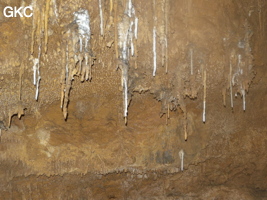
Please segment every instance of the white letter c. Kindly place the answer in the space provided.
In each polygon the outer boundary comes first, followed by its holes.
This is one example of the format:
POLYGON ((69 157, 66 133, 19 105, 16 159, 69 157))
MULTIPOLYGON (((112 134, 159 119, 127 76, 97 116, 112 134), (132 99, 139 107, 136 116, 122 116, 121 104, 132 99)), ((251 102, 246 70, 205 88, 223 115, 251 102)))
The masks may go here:
POLYGON ((27 6, 26 8, 25 6, 23 13, 24 11, 24 16, 27 17, 32 17, 33 16, 33 12, 32 12, 28 15, 26 14, 26 10, 29 9, 32 11, 33 11, 33 8, 31 6, 27 6))

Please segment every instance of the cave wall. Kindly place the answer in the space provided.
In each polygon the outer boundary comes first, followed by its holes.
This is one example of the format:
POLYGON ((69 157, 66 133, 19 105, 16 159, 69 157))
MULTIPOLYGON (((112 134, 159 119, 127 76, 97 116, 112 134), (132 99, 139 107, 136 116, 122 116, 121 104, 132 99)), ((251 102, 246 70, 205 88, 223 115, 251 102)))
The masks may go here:
POLYGON ((96 0, 79 0, 15 1, 1 0, 0 5, 1 11, 6 6, 17 6, 34 5, 33 18, 7 18, 0 14, 0 94, 1 108, 0 113, 1 127, 0 159, 1 189, 2 199, 191 199, 241 199, 262 199, 267 197, 266 190, 267 171, 266 160, 267 78, 266 61, 266 3, 260 0, 240 1, 224 0, 220 1, 200 0, 163 0, 145 1, 133 0, 131 9, 128 0, 101 0, 101 8, 96 0), (79 24, 73 15, 81 9, 87 10, 90 17, 90 33, 83 37, 82 51, 80 51, 81 34, 79 24), (40 76, 39 88, 33 82, 34 65, 35 58, 39 60, 40 76), (126 35, 126 48, 120 45, 124 31, 126 35), (86 75, 85 70, 89 70, 92 79, 82 80, 86 75), (182 171, 181 160, 181 151, 184 152, 184 166, 182 171), (138 27, 138 37, 133 37, 135 26, 138 27), (90 36, 88 48, 83 41, 90 36), (131 33, 128 28, 131 21, 134 22, 131 33), (86 55, 91 62, 86 63, 86 55), (36 92, 38 88, 38 97, 36 101, 36 92), (102 21, 100 16, 102 10, 102 21))

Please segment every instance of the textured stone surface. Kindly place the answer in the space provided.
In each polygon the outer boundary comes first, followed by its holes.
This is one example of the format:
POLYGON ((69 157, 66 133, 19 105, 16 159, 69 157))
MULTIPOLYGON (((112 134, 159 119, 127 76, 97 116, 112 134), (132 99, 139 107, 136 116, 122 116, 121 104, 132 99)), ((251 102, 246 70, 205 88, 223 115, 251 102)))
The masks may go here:
MULTIPOLYGON (((126 127, 123 116, 123 101, 121 81, 121 70, 116 68, 120 62, 116 56, 116 23, 121 22, 128 0, 102 0, 104 19, 104 37, 100 36, 100 23, 98 1, 51 0, 49 6, 47 29, 48 40, 47 53, 45 53, 45 21, 46 1, 35 1, 35 16, 40 16, 41 22, 31 18, 5 18, 0 12, 0 100, 1 104, 0 117, 1 140, 0 145, 0 191, 2 199, 186 199, 267 199, 266 185, 267 175, 267 127, 267 69, 266 2, 262 0, 215 1, 199 0, 156 0, 153 9, 153 1, 132 0, 139 23, 138 39, 134 42, 136 55, 129 60, 129 95, 131 99, 128 110, 128 122, 126 127), (81 82, 79 77, 75 75, 70 92, 68 108, 68 117, 65 121, 60 106, 62 75, 65 69, 66 36, 64 32, 73 20, 73 13, 80 8, 88 9, 91 20, 91 49, 96 59, 92 68, 92 80, 81 82), (33 83, 32 58, 38 57, 38 45, 41 45, 40 68, 41 76, 39 98, 35 101, 35 87, 33 83), (157 29, 157 69, 156 76, 152 77, 153 65, 152 37, 154 25, 157 29), (243 75, 238 74, 233 87, 234 109, 231 108, 229 78, 231 61, 233 76, 241 66, 243 75), (206 123, 202 123, 204 70, 207 74, 206 123), (246 111, 242 111, 243 101, 239 93, 241 84, 247 91, 246 100, 246 111), (33 25, 44 32, 43 37, 38 34, 32 39, 33 25), (183 173, 179 154, 181 149, 185 152, 183 173), (167 57, 164 44, 165 29, 168 42, 167 57), (193 75, 191 75, 191 49, 193 53, 193 75), (23 117, 18 118, 22 108, 25 108, 23 117), (238 55, 243 56, 238 66, 238 55), (7 124, 12 116, 10 128, 7 124), (224 93, 226 106, 223 106, 224 93), (32 43, 34 52, 31 57, 32 43), (185 142, 185 131, 188 138, 185 142)), ((14 6, 29 5, 30 1, 13 2, 1 0, 0 5, 1 10, 8 5, 14 6)))

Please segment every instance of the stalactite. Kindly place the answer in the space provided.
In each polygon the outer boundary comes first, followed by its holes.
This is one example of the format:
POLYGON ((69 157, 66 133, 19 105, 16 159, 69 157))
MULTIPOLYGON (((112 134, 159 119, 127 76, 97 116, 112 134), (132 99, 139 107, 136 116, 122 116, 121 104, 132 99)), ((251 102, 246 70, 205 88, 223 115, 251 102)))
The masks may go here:
POLYGON ((131 48, 131 55, 134 56, 134 50, 135 52, 133 41, 133 30, 132 29, 134 28, 132 28, 134 24, 134 23, 132 20, 130 23, 129 33, 129 37, 131 48))
POLYGON ((135 69, 139 68, 137 67, 137 63, 138 54, 137 47, 137 40, 135 40, 134 43, 134 47, 135 51, 134 60, 135 64, 133 65, 135 65, 135 69))
POLYGON ((156 4, 156 0, 153 0, 153 18, 154 22, 152 38, 153 38, 152 50, 153 52, 153 72, 152 74, 154 78, 156 76, 157 64, 157 45, 156 47, 157 39, 157 15, 156 4))
MULTIPOLYGON (((253 66, 253 57, 251 53, 251 48, 249 43, 252 35, 253 35, 253 33, 250 29, 250 27, 247 20, 246 20, 244 24, 245 30, 245 35, 244 39, 239 41, 237 45, 238 49, 233 49, 230 54, 230 59, 229 64, 230 62, 229 79, 229 85, 226 87, 229 88, 230 95, 231 107, 233 110, 234 104, 233 95, 237 96, 240 95, 242 99, 243 103, 242 109, 245 111, 246 107, 246 92, 248 92, 248 89, 252 79, 254 76, 251 72, 251 70, 253 66)), ((223 96, 225 96, 224 91, 223 92, 223 96)), ((224 106, 225 104, 225 99, 224 101, 224 106)))
POLYGON ((110 16, 113 10, 113 0, 110 0, 110 16))
POLYGON ((40 73, 40 64, 41 50, 41 45, 39 45, 38 61, 37 68, 37 73, 38 77, 37 75, 36 90, 35 98, 36 102, 38 100, 39 92, 39 87, 41 78, 40 73))
POLYGON ((243 111, 247 110, 246 109, 246 101, 245 97, 246 93, 245 89, 243 89, 242 88, 241 93, 243 100, 243 111))
POLYGON ((65 33, 66 49, 66 53, 64 54, 65 58, 65 65, 62 74, 61 85, 62 83, 61 100, 61 106, 63 113, 65 119, 67 119, 68 113, 68 107, 70 92, 72 85, 72 81, 74 80, 74 76, 79 76, 81 81, 81 82, 91 80, 91 68, 93 64, 92 58, 89 54, 90 50, 90 40, 91 36, 90 21, 90 17, 88 11, 83 9, 81 9, 74 13, 74 22, 77 26, 78 32, 77 32, 76 28, 71 26, 66 27, 70 27, 65 33))
MULTIPOLYGON (((130 65, 130 59, 132 55, 132 58, 135 54, 135 48, 134 41, 133 37, 135 36, 135 30, 133 30, 133 26, 137 27, 136 21, 135 10, 131 0, 129 0, 127 5, 125 14, 124 15, 121 22, 119 22, 117 26, 118 32, 118 48, 120 52, 120 55, 118 55, 119 61, 119 68, 120 68, 122 72, 121 83, 123 91, 123 105, 125 124, 127 125, 128 108, 129 104, 129 82, 128 73, 130 65)), ((115 13, 117 13, 117 5, 115 5, 115 13)), ((115 39, 116 37, 116 31, 115 33, 115 39)))
POLYGON ((193 49, 190 49, 190 72, 192 76, 193 74, 193 49))
POLYGON ((132 2, 133 1, 129 0, 128 3, 128 9, 127 13, 129 17, 132 17, 132 5, 133 7, 132 2))
POLYGON ((45 51, 43 52, 47 53, 48 36, 48 22, 49 16, 50 2, 52 0, 46 0, 46 5, 45 20, 45 51))
POLYGON ((159 27, 161 28, 160 33, 161 37, 160 35, 161 50, 161 66, 164 67, 165 63, 165 42, 166 44, 165 40, 165 36, 163 35, 166 35, 162 32, 164 32, 163 28, 165 27, 159 27))
POLYGON ((38 58, 34 58, 33 61, 33 84, 36 85, 36 79, 37 69, 38 67, 37 66, 39 63, 39 59, 38 58))
POLYGON ((36 88, 35 100, 37 101, 39 96, 39 88, 41 77, 40 78, 40 73, 38 70, 38 78, 36 88))
POLYGON ((153 30, 153 75, 155 78, 157 67, 157 54, 156 50, 157 52, 156 47, 156 27, 154 27, 153 30))
POLYGON ((203 79, 204 92, 203 103, 203 123, 207 122, 206 121, 206 70, 204 70, 203 75, 204 76, 203 79))
POLYGON ((31 56, 34 52, 34 50, 35 38, 36 27, 35 18, 38 16, 33 15, 32 20, 33 21, 32 24, 33 25, 32 32, 31 47, 31 56))
POLYGON ((223 105, 226 106, 226 88, 223 88, 222 91, 223 101, 223 105))
POLYGON ((128 106, 128 86, 127 82, 128 82, 127 78, 128 78, 126 74, 123 78, 123 82, 124 98, 124 112, 125 124, 127 124, 128 106))
POLYGON ((135 17, 135 32, 134 30, 135 35, 134 33, 135 39, 138 39, 138 19, 139 18, 135 17))
POLYGON ((168 125, 168 121, 170 118, 170 104, 168 102, 167 110, 166 121, 166 125, 168 125))
POLYGON ((62 85, 61 92, 61 103, 60 108, 63 109, 64 101, 65 94, 66 82, 69 76, 69 52, 68 43, 67 41, 66 47, 66 51, 63 51, 63 58, 65 58, 65 70, 62 71, 61 84, 62 85))
POLYGON ((39 45, 39 47, 38 58, 32 58, 33 64, 33 83, 36 88, 35 97, 36 102, 38 100, 39 92, 39 86, 41 78, 40 73, 40 65, 41 49, 41 45, 39 45))
POLYGON ((24 115, 24 113, 25 107, 23 106, 21 101, 18 101, 18 103, 14 105, 10 105, 10 107, 8 113, 8 126, 10 129, 12 117, 15 115, 17 115, 19 119, 24 115))
MULTIPOLYGON (((117 12, 118 6, 117 1, 115 1, 114 4, 114 24, 115 32, 114 30, 115 34, 115 40, 114 38, 115 42, 114 40, 115 44, 115 48, 116 58, 117 60, 119 56, 118 49, 118 28, 117 19, 118 18, 117 15, 118 10, 117 12)), ((117 66, 116 67, 117 69, 117 66)))
POLYGON ((57 2, 56 1, 58 0, 52 0, 53 9, 56 20, 57 19, 59 15, 58 13, 57 2))
POLYGON ((184 169, 184 153, 183 149, 179 151, 179 155, 181 162, 181 171, 185 170, 184 169))
POLYGON ((48 34, 48 24, 49 14, 50 4, 51 0, 48 0, 44 1, 45 5, 43 7, 42 3, 33 0, 32 3, 33 8, 32 27, 32 31, 31 35, 32 39, 31 44, 31 58, 30 58, 33 62, 33 84, 35 85, 36 89, 35 95, 35 99, 37 102, 39 95, 39 90, 41 77, 40 72, 41 49, 41 48, 44 44, 44 50, 45 54, 47 52, 48 34), (35 44, 38 45, 38 57, 34 59, 34 54, 35 44), (43 36, 44 38, 44 43, 43 40, 43 36))
POLYGON ((99 9, 100 23, 100 35, 103 36, 104 34, 103 21, 103 17, 102 4, 102 0, 99 0, 99 9))
POLYGON ((165 72, 167 75, 168 71, 168 36, 167 38, 168 32, 168 12, 169 14, 168 9, 168 0, 165 0, 164 14, 165 20, 165 44, 166 42, 165 46, 166 44, 165 51, 165 72))
POLYGON ((92 63, 92 59, 88 54, 87 52, 85 55, 86 68, 85 73, 85 80, 88 81, 88 80, 91 81, 92 77, 92 68, 91 70, 92 63))
POLYGON ((233 109, 233 98, 232 83, 232 62, 230 57, 230 66, 229 79, 230 93, 231 108, 233 109))
POLYGON ((184 123, 183 121, 184 125, 183 129, 184 127, 184 139, 186 142, 188 138, 187 127, 187 113, 184 113, 184 123))
POLYGON ((20 66, 19 79, 19 101, 21 101, 22 91, 22 78, 24 71, 24 64, 23 62, 20 66))

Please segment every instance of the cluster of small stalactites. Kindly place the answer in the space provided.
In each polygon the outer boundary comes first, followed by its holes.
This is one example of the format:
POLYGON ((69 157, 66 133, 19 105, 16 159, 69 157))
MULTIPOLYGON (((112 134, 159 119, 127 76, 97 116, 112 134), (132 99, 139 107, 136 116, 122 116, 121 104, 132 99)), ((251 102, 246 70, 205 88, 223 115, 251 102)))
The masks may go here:
POLYGON ((68 114, 68 104, 69 100, 70 90, 72 86, 72 81, 74 80, 74 76, 80 77, 81 82, 91 80, 92 76, 91 73, 91 69, 93 62, 91 56, 89 55, 90 51, 90 40, 91 36, 90 21, 90 17, 88 11, 89 10, 81 9, 73 13, 74 19, 73 23, 78 26, 78 31, 74 29, 70 28, 66 33, 66 41, 65 66, 63 70, 62 77, 62 81, 61 104, 61 108, 63 111, 64 118, 66 119, 68 114))

